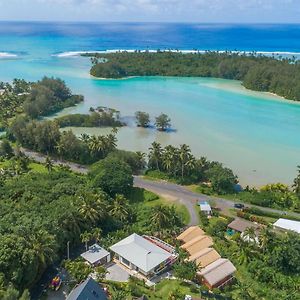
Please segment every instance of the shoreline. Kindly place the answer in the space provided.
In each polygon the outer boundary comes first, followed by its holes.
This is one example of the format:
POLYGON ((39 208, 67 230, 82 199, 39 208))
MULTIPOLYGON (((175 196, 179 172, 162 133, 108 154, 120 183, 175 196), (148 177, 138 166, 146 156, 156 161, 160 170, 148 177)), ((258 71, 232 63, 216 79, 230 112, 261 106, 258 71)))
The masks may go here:
MULTIPOLYGON (((202 79, 200 78, 207 79, 217 79, 226 80, 232 82, 236 82, 236 81, 240 82, 240 87, 245 90, 248 91, 257 93, 261 93, 274 97, 274 99, 269 99, 271 100, 283 102, 288 102, 292 104, 295 104, 300 105, 300 101, 294 100, 289 99, 272 92, 266 91, 260 91, 249 89, 244 86, 242 81, 240 81, 232 79, 228 79, 216 77, 198 77, 178 76, 165 76, 161 75, 149 76, 141 76, 137 75, 133 76, 129 76, 120 78, 112 78, 98 77, 91 74, 89 75, 92 79, 104 81, 106 80, 110 81, 117 80, 127 80, 137 78, 160 78, 158 77, 167 78, 175 78, 173 79, 180 78, 191 78, 202 79)), ((218 87, 213 87, 216 88, 218 87)))

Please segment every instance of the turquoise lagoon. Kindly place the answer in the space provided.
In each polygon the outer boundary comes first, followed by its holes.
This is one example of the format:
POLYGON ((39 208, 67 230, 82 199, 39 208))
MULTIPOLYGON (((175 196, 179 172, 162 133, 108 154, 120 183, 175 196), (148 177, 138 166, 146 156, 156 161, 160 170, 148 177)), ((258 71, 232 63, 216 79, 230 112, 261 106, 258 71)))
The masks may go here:
MULTIPOLYGON (((118 145, 120 149, 146 151, 154 140, 165 145, 169 144, 178 145, 185 143, 191 146, 193 153, 198 156, 205 156, 211 159, 220 161, 235 171, 238 175, 242 184, 259 185, 278 181, 290 183, 296 172, 296 167, 300 162, 300 141, 299 137, 300 121, 300 105, 265 93, 252 92, 243 88, 240 82, 219 79, 205 78, 139 77, 120 80, 101 80, 93 78, 89 75, 90 61, 85 58, 76 57, 64 58, 53 57, 45 59, 24 59, 4 60, 0 61, 0 80, 11 80, 16 77, 35 80, 40 78, 44 75, 62 77, 75 92, 84 94, 85 102, 75 107, 67 109, 59 114, 76 113, 87 113, 90 107, 101 106, 107 106, 120 110, 123 117, 128 120, 129 126, 121 129, 118 134, 118 145), (168 114, 172 120, 172 126, 177 131, 166 133, 157 132, 153 129, 143 129, 135 127, 133 115, 136 110, 141 110, 149 112, 153 121, 155 116, 163 112, 168 114)), ((108 132, 109 128, 102 129, 96 128, 71 128, 78 136, 82 133, 101 134, 108 132)))
MULTIPOLYGON (((85 95, 85 102, 75 107, 67 109, 59 114, 76 113, 87 113, 90 107, 103 105, 119 109, 130 125, 121 129, 118 134, 118 146, 123 149, 146 151, 154 140, 165 145, 169 144, 178 145, 185 143, 190 145, 194 154, 222 162, 236 172, 242 184, 258 185, 280 181, 290 184, 296 173, 296 168, 300 161, 300 105, 268 94, 249 91, 243 88, 239 82, 216 79, 200 78, 132 78, 124 80, 98 80, 89 75, 90 59, 74 56, 57 56, 58 53, 74 51, 87 51, 111 49, 145 49, 149 46, 153 49, 162 48, 197 49, 233 49, 290 52, 300 54, 299 25, 249 26, 230 25, 225 26, 182 24, 115 24, 20 23, 1 23, 0 27, 0 81, 10 81, 14 78, 24 78, 28 80, 38 80, 44 75, 61 77, 75 92, 85 95), (153 119, 162 112, 170 115, 175 132, 163 133, 150 129, 140 129, 135 126, 133 117, 136 110, 148 111, 153 119), (3 53, 13 54, 10 56, 3 57, 3 53)), ((76 133, 103 134, 111 129, 87 128, 71 128, 76 133)))

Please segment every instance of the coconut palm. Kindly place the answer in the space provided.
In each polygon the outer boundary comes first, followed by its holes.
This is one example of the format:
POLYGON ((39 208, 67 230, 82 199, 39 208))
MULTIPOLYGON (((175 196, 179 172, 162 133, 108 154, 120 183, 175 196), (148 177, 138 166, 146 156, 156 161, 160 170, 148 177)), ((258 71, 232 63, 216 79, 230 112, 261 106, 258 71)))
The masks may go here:
POLYGON ((184 144, 182 146, 181 144, 179 150, 178 155, 181 167, 181 177, 183 180, 185 168, 186 164, 189 160, 191 156, 191 151, 188 145, 184 144))
POLYGON ((81 240, 84 244, 85 243, 86 252, 88 249, 88 243, 91 239, 92 238, 92 234, 88 232, 85 231, 85 232, 80 235, 81 240))
POLYGON ((101 228, 94 228, 91 233, 92 237, 94 238, 96 243, 98 243, 100 240, 102 233, 102 232, 101 228))
POLYGON ((149 163, 152 167, 152 164, 155 165, 156 169, 159 170, 160 170, 160 165, 162 157, 162 151, 161 144, 157 143, 158 142, 153 142, 151 145, 150 149, 149 147, 149 163))
POLYGON ((175 175, 177 168, 178 154, 178 150, 174 147, 170 145, 169 145, 165 147, 162 157, 162 162, 163 166, 169 173, 173 173, 173 175, 175 175))
POLYGON ((243 235, 244 238, 246 238, 246 241, 255 243, 255 242, 257 238, 256 231, 255 233, 255 228, 253 227, 247 227, 244 232, 243 235))
POLYGON ((128 200, 122 195, 118 194, 117 194, 110 209, 110 214, 117 219, 118 219, 122 222, 124 222, 128 220, 130 213, 130 208, 128 200))
POLYGON ((151 226, 157 230, 160 230, 169 227, 172 216, 171 217, 167 206, 159 205, 157 205, 151 209, 151 214, 149 219, 151 226))
POLYGON ((79 207, 78 211, 82 216, 84 220, 88 220, 89 221, 93 224, 95 224, 100 220, 104 218, 105 214, 105 204, 102 195, 96 195, 89 193, 85 193, 79 196, 79 207))
POLYGON ((45 166, 48 171, 49 172, 51 172, 52 171, 54 166, 52 161, 50 157, 48 156, 47 155, 45 162, 45 166))
POLYGON ((28 241, 33 252, 34 252, 39 264, 39 270, 44 270, 46 266, 54 260, 56 256, 56 249, 57 247, 55 237, 47 232, 47 231, 42 229, 35 232, 34 232, 28 236, 28 241))

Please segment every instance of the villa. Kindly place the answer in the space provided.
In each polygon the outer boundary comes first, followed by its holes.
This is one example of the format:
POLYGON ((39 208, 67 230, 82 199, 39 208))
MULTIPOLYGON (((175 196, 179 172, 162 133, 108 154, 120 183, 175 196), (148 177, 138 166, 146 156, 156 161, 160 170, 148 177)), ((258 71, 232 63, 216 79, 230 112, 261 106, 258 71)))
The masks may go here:
POLYGON ((181 248, 187 251, 191 256, 204 249, 205 248, 207 248, 213 245, 213 241, 212 238, 205 235, 201 236, 199 236, 182 245, 181 248))
POLYGON ((273 225, 274 228, 285 231, 292 231, 297 233, 300 234, 300 223, 299 221, 295 221, 281 218, 277 220, 273 225))
POLYGON ((243 220, 238 218, 232 221, 232 222, 228 224, 228 228, 232 231, 232 233, 238 232, 242 234, 248 228, 252 228, 252 226, 255 230, 255 231, 259 230, 260 226, 249 221, 245 220, 243 220))
POLYGON ((110 247, 110 249, 114 254, 114 258, 120 263, 124 266, 129 269, 137 272, 148 278, 150 278, 161 273, 169 267, 176 261, 178 256, 176 252, 174 247, 154 237, 146 236, 141 236, 134 233, 126 238, 122 240, 110 247))
POLYGON ((196 265, 202 268, 206 267, 207 266, 222 257, 219 254, 215 249, 211 248, 205 248, 201 250, 193 255, 189 257, 189 261, 193 261, 197 264, 196 265))
POLYGON ((220 258, 214 262, 210 264, 206 267, 200 270, 201 271, 197 273, 197 275, 200 279, 200 281, 210 289, 216 288, 220 288, 225 285, 232 281, 235 271, 236 273, 236 269, 234 266, 228 259, 220 258))
POLYGON ((227 259, 221 258, 220 254, 214 249, 210 246, 213 246, 213 242, 212 238, 208 236, 197 226, 192 226, 188 228, 177 237, 177 239, 185 243, 180 247, 187 251, 189 255, 187 260, 195 262, 198 268, 197 277, 200 283, 204 284, 210 289, 221 287, 231 282, 235 273, 236 269, 232 263, 227 259))
POLYGON ((87 249, 89 250, 81 254, 81 257, 89 264, 94 267, 98 265, 103 265, 109 262, 110 262, 111 258, 110 253, 103 248, 97 244, 95 244, 91 246, 87 249))
POLYGON ((205 235, 204 231, 199 227, 197 226, 191 226, 188 228, 177 237, 177 240, 181 241, 185 243, 199 236, 205 235))

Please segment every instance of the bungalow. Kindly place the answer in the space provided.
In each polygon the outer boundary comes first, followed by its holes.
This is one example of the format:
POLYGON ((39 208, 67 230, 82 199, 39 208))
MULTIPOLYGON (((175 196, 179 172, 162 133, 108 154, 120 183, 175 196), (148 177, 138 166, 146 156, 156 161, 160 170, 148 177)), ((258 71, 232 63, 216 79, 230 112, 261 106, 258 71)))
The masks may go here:
POLYGON ((95 244, 91 246, 87 249, 89 250, 81 254, 81 257, 87 261, 90 265, 94 267, 98 265, 102 265, 107 263, 110 262, 111 258, 110 253, 103 248, 97 244, 95 244))
POLYGON ((243 233, 247 228, 252 227, 256 230, 260 229, 259 228, 259 225, 255 224, 252 222, 244 220, 238 218, 232 221, 232 222, 228 224, 228 228, 235 232, 243 233))
POLYGON ((203 268, 207 266, 217 260, 221 258, 221 257, 217 251, 215 249, 211 248, 205 248, 203 249, 191 256, 190 256, 188 260, 190 261, 194 261, 199 268, 203 268))
POLYGON ((67 297, 66 300, 108 300, 108 298, 105 292, 101 287, 95 280, 90 277, 83 282, 75 287, 67 297))
POLYGON ((274 228, 285 231, 293 231, 299 234, 300 234, 300 223, 299 221, 295 221, 281 218, 277 220, 273 225, 274 228))
POLYGON ((199 236, 205 235, 204 231, 199 227, 197 226, 192 226, 188 228, 177 237, 177 240, 181 241, 185 243, 186 243, 199 236))
POLYGON ((214 262, 210 264, 199 272, 198 271, 197 275, 201 282, 205 285, 210 289, 217 288, 219 288, 225 285, 231 281, 232 281, 234 273, 236 272, 236 268, 234 266, 228 259, 220 258, 214 262))
POLYGON ((181 248, 187 251, 191 256, 204 249, 205 248, 207 248, 213 245, 213 239, 205 235, 203 235, 201 236, 195 237, 195 238, 186 243, 181 246, 181 248))
POLYGON ((144 236, 140 236, 135 233, 122 240, 110 247, 110 249, 115 255, 115 259, 128 268, 132 270, 136 271, 140 273, 146 277, 151 277, 158 274, 171 265, 175 262, 178 256, 176 252, 175 253, 175 248, 158 239, 152 237, 144 236))
POLYGON ((207 216, 211 216, 212 212, 211 206, 210 206, 208 202, 204 201, 199 201, 198 204, 200 207, 200 211, 207 215, 207 216))

